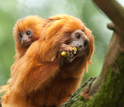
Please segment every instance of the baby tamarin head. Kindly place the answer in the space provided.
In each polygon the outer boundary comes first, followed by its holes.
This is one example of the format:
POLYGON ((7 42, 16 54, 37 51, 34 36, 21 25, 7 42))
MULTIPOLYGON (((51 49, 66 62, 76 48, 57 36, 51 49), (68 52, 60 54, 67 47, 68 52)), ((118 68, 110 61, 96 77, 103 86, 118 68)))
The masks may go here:
POLYGON ((24 47, 29 47, 33 41, 37 40, 37 38, 38 40, 41 34, 42 26, 43 21, 45 20, 37 16, 28 16, 22 19, 19 19, 16 23, 14 27, 14 31, 13 34, 16 44, 17 44, 24 47))

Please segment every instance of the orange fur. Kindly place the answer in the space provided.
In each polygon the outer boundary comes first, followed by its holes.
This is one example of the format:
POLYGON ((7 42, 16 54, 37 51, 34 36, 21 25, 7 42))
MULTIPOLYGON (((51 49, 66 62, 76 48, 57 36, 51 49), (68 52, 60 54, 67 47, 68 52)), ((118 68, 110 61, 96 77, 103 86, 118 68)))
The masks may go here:
POLYGON ((32 44, 27 51, 24 56, 22 56, 19 60, 14 63, 13 71, 16 71, 14 75, 12 75, 13 82, 11 83, 11 87, 5 94, 2 98, 2 107, 58 107, 63 103, 72 95, 74 91, 76 91, 80 84, 83 76, 83 72, 86 67, 87 69, 88 63, 89 63, 94 49, 94 45, 93 42, 94 40, 90 30, 84 26, 80 19, 76 18, 72 16, 64 15, 59 15, 46 19, 44 28, 42 31, 42 38, 32 43, 32 44), (62 67, 60 67, 60 63, 62 59, 61 52, 63 48, 62 49, 62 44, 70 37, 71 37, 70 33, 72 33, 76 30, 83 30, 85 34, 88 38, 89 40, 89 44, 87 49, 85 55, 78 57, 73 61, 70 63, 64 63, 62 67))

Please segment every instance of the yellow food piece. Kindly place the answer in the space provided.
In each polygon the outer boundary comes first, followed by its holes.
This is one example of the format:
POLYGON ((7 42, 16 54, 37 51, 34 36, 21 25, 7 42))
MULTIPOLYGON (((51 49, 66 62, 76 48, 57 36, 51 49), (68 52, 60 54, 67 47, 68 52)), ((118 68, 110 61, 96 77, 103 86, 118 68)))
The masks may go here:
POLYGON ((76 46, 75 48, 74 46, 75 52, 76 55, 77 50, 76 46))
POLYGON ((67 55, 67 53, 68 52, 65 51, 61 52, 61 55, 64 57, 68 56, 67 55))
MULTIPOLYGON (((62 53, 61 51, 61 55, 64 57, 67 57, 67 53, 68 52, 64 51, 62 53)), ((76 54, 77 50, 77 48, 75 47, 73 47, 75 50, 74 54, 76 54)))
POLYGON ((77 48, 75 47, 74 48, 77 52, 77 48))

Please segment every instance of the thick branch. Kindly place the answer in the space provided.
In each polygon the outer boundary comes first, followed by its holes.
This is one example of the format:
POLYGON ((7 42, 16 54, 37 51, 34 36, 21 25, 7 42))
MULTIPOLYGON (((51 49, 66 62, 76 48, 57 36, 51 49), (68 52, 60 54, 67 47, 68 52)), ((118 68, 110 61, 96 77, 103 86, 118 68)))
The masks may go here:
POLYGON ((122 30, 124 29, 124 25, 123 27, 124 23, 124 8, 115 0, 93 0, 98 7, 112 20, 115 24, 116 25, 122 30))
POLYGON ((86 93, 83 94, 86 94, 89 89, 93 81, 96 79, 96 77, 94 77, 93 78, 92 77, 90 78, 81 85, 81 87, 70 97, 66 103, 62 104, 60 107, 81 107, 83 103, 83 101, 85 100, 85 97, 86 95, 84 97, 82 96, 83 93, 81 93, 85 91, 86 93), (79 103, 81 103, 79 104, 79 103), (80 100, 79 99, 80 99, 80 100), (81 105, 80 105, 81 104, 81 105))
POLYGON ((124 11, 123 7, 120 6, 117 1, 113 0, 93 0, 100 8, 114 23, 108 24, 108 28, 114 31, 114 33, 111 40, 109 45, 108 48, 104 63, 102 70, 100 74, 97 78, 92 85, 92 86, 89 92, 89 95, 92 95, 97 92, 98 88, 103 82, 108 73, 108 68, 111 66, 116 69, 115 73, 118 74, 119 74, 119 70, 117 66, 116 65, 115 61, 114 61, 117 56, 122 50, 121 50, 124 46, 124 33, 122 29, 124 29, 124 11))

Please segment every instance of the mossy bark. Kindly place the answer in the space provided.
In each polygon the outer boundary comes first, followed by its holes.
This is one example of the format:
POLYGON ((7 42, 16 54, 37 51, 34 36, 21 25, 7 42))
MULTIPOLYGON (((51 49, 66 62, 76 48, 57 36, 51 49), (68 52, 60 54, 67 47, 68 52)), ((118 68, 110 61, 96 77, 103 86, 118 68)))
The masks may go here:
POLYGON ((116 57, 115 61, 116 65, 118 68, 111 67, 111 65, 108 69, 108 72, 105 77, 105 79, 102 84, 103 85, 99 86, 98 92, 97 93, 93 95, 92 99, 88 102, 88 106, 86 107, 124 107, 124 81, 123 83, 124 79, 124 53, 122 52, 121 51, 117 57, 116 57), (115 73, 115 70, 118 69, 120 73, 119 74, 115 73))

